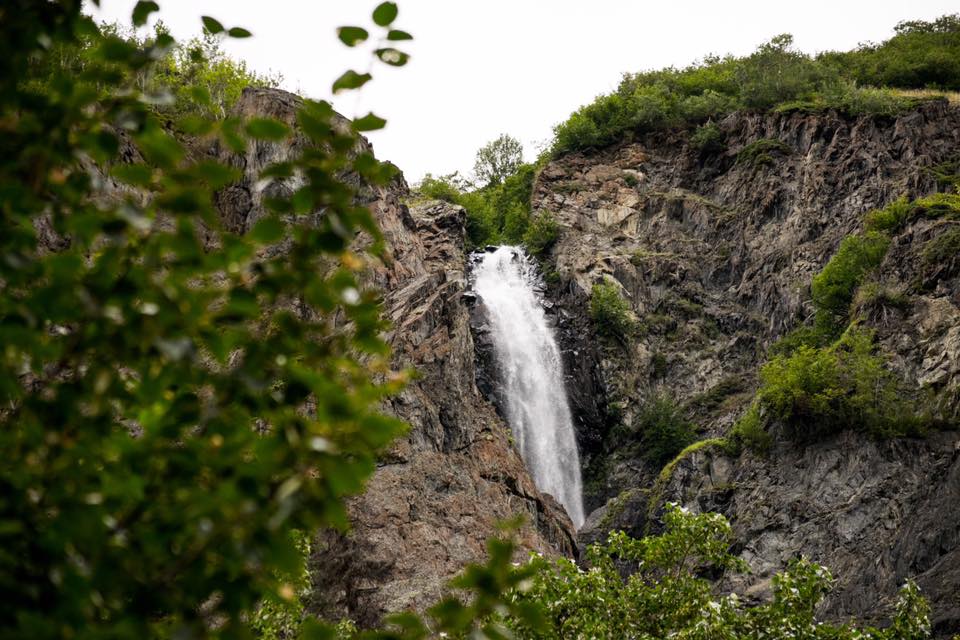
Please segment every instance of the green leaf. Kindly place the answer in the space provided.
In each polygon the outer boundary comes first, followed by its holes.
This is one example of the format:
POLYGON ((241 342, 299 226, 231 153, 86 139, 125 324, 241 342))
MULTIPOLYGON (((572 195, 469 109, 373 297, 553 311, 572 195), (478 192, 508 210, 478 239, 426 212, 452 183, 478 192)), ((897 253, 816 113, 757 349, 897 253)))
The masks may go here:
POLYGON ((378 130, 384 128, 387 121, 372 113, 370 113, 358 119, 354 120, 353 125, 354 130, 361 132, 378 130))
POLYGON ((226 33, 230 37, 240 39, 244 38, 248 38, 252 36, 252 33, 248 30, 244 28, 240 27, 233 27, 226 33))
POLYGON ((392 66, 402 66, 406 64, 409 59, 409 55, 392 47, 376 49, 375 53, 381 61, 392 66))
POLYGON ((192 169, 193 173, 204 181, 212 189, 216 190, 236 181, 240 178, 240 171, 237 169, 212 160, 205 160, 197 163, 192 169))
POLYGON ((363 28, 351 26, 338 27, 337 33, 340 40, 349 47, 352 47, 361 42, 365 41, 369 36, 368 32, 363 28))
POLYGON ((217 34, 223 32, 224 28, 222 24, 217 20, 209 16, 202 16, 201 19, 205 30, 211 34, 217 34))
POLYGON ((413 36, 407 32, 400 30, 390 30, 386 38, 390 41, 399 41, 412 40, 413 36))
POLYGON ((146 187, 151 184, 153 177, 153 170, 145 164, 119 164, 111 168, 110 172, 112 176, 127 184, 140 187, 146 187))
POLYGON ((155 2, 151 0, 140 0, 133 9, 132 16, 132 21, 134 26, 142 26, 146 23, 151 13, 159 11, 159 5, 155 2))
POLYGON ((344 90, 348 90, 360 88, 373 78, 369 73, 359 74, 356 71, 348 70, 337 79, 333 84, 333 93, 338 93, 344 90))
POLYGON ((287 137, 290 132, 289 128, 283 123, 277 120, 270 118, 254 118, 249 121, 246 126, 246 131, 250 137, 257 139, 272 141, 278 141, 287 137))
POLYGON ((265 244, 270 244, 278 241, 284 236, 285 226, 277 217, 270 216, 261 219, 256 223, 248 235, 253 241, 265 244))
POLYGON ((372 16, 374 21, 378 26, 385 27, 389 26, 396 18, 398 13, 398 8, 395 2, 383 2, 374 10, 372 16))

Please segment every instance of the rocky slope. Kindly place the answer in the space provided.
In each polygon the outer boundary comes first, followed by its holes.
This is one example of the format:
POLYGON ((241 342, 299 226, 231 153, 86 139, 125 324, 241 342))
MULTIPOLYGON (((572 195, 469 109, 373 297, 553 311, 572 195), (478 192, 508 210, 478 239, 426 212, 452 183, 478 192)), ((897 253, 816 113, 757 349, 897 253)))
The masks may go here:
MULTIPOLYGON (((799 553, 829 566, 841 580, 824 607, 830 617, 879 616, 904 579, 915 576, 933 604, 937 633, 960 632, 960 432, 942 431, 923 439, 877 442, 862 434, 846 433, 802 447, 779 437, 766 457, 747 452, 735 457, 710 447, 683 459, 664 483, 644 456, 629 428, 638 411, 659 393, 671 397, 698 424, 700 439, 723 435, 750 402, 768 345, 811 315, 809 284, 845 237, 861 228, 864 214, 903 195, 913 198, 939 189, 933 168, 960 155, 960 109, 937 101, 899 117, 846 117, 835 113, 735 114, 718 123, 726 142, 723 150, 702 152, 690 145, 688 133, 665 133, 591 154, 571 154, 545 166, 534 188, 533 209, 552 213, 564 229, 549 258, 560 281, 553 288, 566 355, 568 387, 580 424, 580 440, 587 466, 587 507, 598 508, 581 533, 581 542, 596 539, 613 527, 641 534, 653 525, 648 518, 665 499, 725 513, 734 523, 739 549, 754 571, 734 586, 758 598, 769 594, 769 577, 799 553), (628 346, 590 338, 587 309, 591 285, 605 280, 616 282, 636 313, 641 329, 628 346)), ((908 304, 899 310, 886 308, 865 312, 890 366, 909 388, 926 389, 956 426, 960 396, 960 276, 955 253, 930 265, 929 244, 958 229, 955 220, 920 220, 898 233, 879 272, 881 284, 906 296, 908 304)))
MULTIPOLYGON (((528 523, 519 533, 520 547, 550 554, 574 552, 574 532, 567 516, 551 497, 539 494, 509 439, 507 427, 476 388, 473 341, 469 327, 469 297, 465 298, 465 213, 461 208, 443 203, 422 202, 409 207, 404 202, 409 194, 402 177, 383 189, 356 182, 359 200, 371 208, 386 239, 388 257, 370 267, 369 283, 384 293, 384 313, 394 326, 389 338, 398 368, 414 367, 420 376, 385 408, 411 425, 409 432, 382 461, 364 493, 349 505, 352 527, 350 533, 319 532, 309 565, 314 588, 306 609, 328 619, 348 618, 363 626, 376 624, 386 612, 410 609, 422 610, 443 593, 445 583, 468 563, 485 559, 485 540, 496 532, 496 523, 523 513, 528 523)), ((244 179, 220 193, 218 207, 229 229, 244 233, 262 213, 263 196, 295 188, 296 184, 280 182, 262 183, 258 174, 269 163, 282 160, 306 142, 299 137, 291 143, 253 143, 244 156, 212 150, 243 171, 244 179)), ((277 90, 247 89, 236 109, 243 116, 270 116, 294 125, 299 98, 277 90)), ((365 140, 361 150, 371 150, 365 140)))

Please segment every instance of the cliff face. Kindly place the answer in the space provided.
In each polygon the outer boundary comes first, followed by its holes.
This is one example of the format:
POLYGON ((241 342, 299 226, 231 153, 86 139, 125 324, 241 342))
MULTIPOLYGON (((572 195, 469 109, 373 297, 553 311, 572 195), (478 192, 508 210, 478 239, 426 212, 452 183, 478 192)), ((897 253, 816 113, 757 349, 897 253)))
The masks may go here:
MULTIPOLYGON (((660 134, 589 155, 571 154, 545 166, 534 188, 533 209, 552 212, 564 229, 550 256, 559 277, 553 293, 558 304, 571 395, 585 455, 588 509, 599 507, 581 532, 581 542, 598 539, 609 529, 622 528, 638 535, 657 525, 648 519, 666 499, 726 514, 734 524, 740 551, 754 572, 733 585, 756 598, 769 594, 769 577, 800 553, 832 568, 840 583, 823 607, 829 617, 878 616, 906 578, 915 577, 932 602, 938 634, 960 631, 960 432, 944 430, 921 440, 876 441, 853 431, 807 445, 796 445, 775 433, 775 447, 764 457, 749 452, 733 457, 715 448, 702 450, 681 461, 664 484, 628 429, 637 412, 658 393, 668 395, 696 422, 700 439, 724 435, 750 402, 768 345, 811 315, 809 283, 834 253, 842 239, 862 228, 863 215, 902 196, 919 197, 939 189, 931 168, 960 155, 960 109, 935 102, 899 118, 845 117, 834 114, 735 114, 718 123, 727 148, 706 153, 693 148, 686 133, 660 134), (605 343, 589 335, 588 309, 591 286, 606 279, 617 283, 638 317, 641 329, 629 345, 605 343)), ((908 305, 865 313, 889 366, 911 389, 924 389, 956 426, 960 396, 960 275, 955 252, 932 264, 928 258, 930 244, 957 230, 960 222, 919 219, 897 234, 878 274, 881 284, 907 297, 908 305)))
MULTIPOLYGON (((408 190, 401 177, 385 188, 373 188, 357 180, 358 200, 370 207, 385 237, 388 256, 370 267, 367 282, 383 291, 385 315, 393 325, 389 338, 398 368, 414 367, 420 375, 384 409, 409 423, 410 431, 381 461, 364 494, 349 504, 352 529, 349 533, 319 532, 310 562, 313 592, 306 609, 328 619, 350 618, 362 626, 374 624, 387 612, 427 607, 442 594, 445 583, 468 563, 485 560, 485 540, 496 532, 497 523, 523 513, 528 522, 517 537, 521 548, 543 552, 572 554, 575 546, 572 524, 554 500, 539 493, 510 442, 509 430, 475 385, 474 345, 469 326, 469 296, 463 296, 466 289, 465 214, 461 208, 434 201, 407 206, 408 190)), ((298 137, 291 143, 254 143, 243 156, 212 150, 243 171, 243 179, 220 194, 218 206, 227 226, 238 233, 249 229, 261 214, 263 196, 296 188, 295 180, 265 184, 257 176, 267 164, 285 159, 306 141, 298 137)), ((238 114, 276 117, 293 125, 300 98, 277 90, 247 89, 237 107, 238 114)), ((364 140, 359 151, 371 150, 364 140)))

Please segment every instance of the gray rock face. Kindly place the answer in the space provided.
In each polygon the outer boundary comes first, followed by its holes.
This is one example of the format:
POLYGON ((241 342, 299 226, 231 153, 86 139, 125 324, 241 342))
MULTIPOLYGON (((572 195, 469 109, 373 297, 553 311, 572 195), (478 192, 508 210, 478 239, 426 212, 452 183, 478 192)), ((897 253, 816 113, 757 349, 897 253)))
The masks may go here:
POLYGON ((366 492, 349 505, 353 528, 350 534, 323 533, 311 561, 315 592, 308 609, 330 619, 348 617, 363 625, 375 624, 386 612, 409 609, 422 610, 443 593, 445 582, 468 563, 485 559, 485 540, 495 532, 496 523, 524 513, 529 524, 519 533, 520 547, 545 553, 573 553, 575 546, 573 529, 563 509, 550 497, 539 493, 510 441, 508 428, 476 387, 474 349, 465 294, 464 211, 445 203, 425 203, 408 208, 385 194, 374 205, 396 260, 375 277, 386 284, 386 313, 394 325, 391 340, 399 365, 415 367, 421 375, 387 408, 412 426, 408 437, 393 448, 369 483, 366 492))
POLYGON ((834 619, 861 618, 880 625, 890 616, 897 590, 909 578, 915 579, 934 610, 933 621, 938 636, 949 637, 960 630, 960 486, 960 436, 956 432, 936 433, 923 440, 872 441, 858 434, 848 432, 802 448, 781 442, 765 459, 748 454, 735 461, 714 450, 694 454, 680 463, 661 497, 698 510, 720 511, 732 519, 741 555, 751 567, 752 573, 727 580, 729 587, 754 598, 771 597, 771 577, 795 557, 802 555, 830 568, 838 582, 823 604, 821 614, 834 619))
MULTIPOLYGON (((841 580, 823 609, 828 617, 882 617, 904 579, 915 576, 932 602, 939 635, 960 631, 960 544, 958 454, 960 434, 949 430, 923 439, 878 443, 853 432, 801 448, 780 440, 769 456, 730 458, 715 448, 702 450, 679 464, 665 488, 655 482, 660 469, 650 466, 629 427, 638 412, 654 395, 668 395, 699 426, 699 438, 722 436, 750 402, 767 346, 813 313, 808 286, 845 237, 862 228, 863 215, 902 196, 913 198, 937 191, 931 167, 960 155, 960 109, 938 102, 897 118, 849 118, 834 114, 734 114, 719 123, 728 149, 705 155, 690 147, 686 132, 659 134, 592 154, 571 154, 545 166, 534 185, 533 209, 552 212, 564 228, 551 256, 562 282, 550 292, 558 303, 572 403, 580 421, 580 443, 585 452, 588 507, 599 508, 580 532, 581 543, 597 540, 616 527, 638 536, 658 526, 646 520, 665 499, 726 514, 734 522, 739 548, 754 572, 732 586, 758 598, 768 594, 770 576, 801 552, 830 568, 841 580), (588 303, 591 286, 606 279, 617 284, 636 314, 640 329, 630 345, 606 344, 589 335, 588 303), (755 161, 747 160, 761 139, 777 141, 755 161)), ((909 298, 907 308, 878 307, 860 310, 895 373, 912 389, 923 390, 955 429, 960 399, 960 270, 956 257, 929 262, 929 246, 958 228, 957 222, 920 220, 898 234, 880 270, 880 285, 909 298)))

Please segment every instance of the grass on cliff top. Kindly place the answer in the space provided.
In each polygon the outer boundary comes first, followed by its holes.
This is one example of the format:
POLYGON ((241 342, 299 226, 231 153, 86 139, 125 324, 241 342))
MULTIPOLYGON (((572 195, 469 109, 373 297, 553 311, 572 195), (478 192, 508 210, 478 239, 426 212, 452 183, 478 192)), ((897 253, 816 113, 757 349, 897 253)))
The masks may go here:
POLYGON ((960 15, 947 15, 933 21, 900 22, 893 37, 879 44, 866 44, 847 52, 825 52, 813 57, 792 49, 792 36, 785 33, 760 46, 753 54, 742 57, 709 57, 683 69, 670 68, 625 75, 616 91, 596 98, 555 127, 551 155, 606 146, 642 133, 678 127, 691 127, 742 109, 820 110, 833 109, 850 114, 896 115, 927 100, 945 99, 956 102, 960 88, 960 15))

